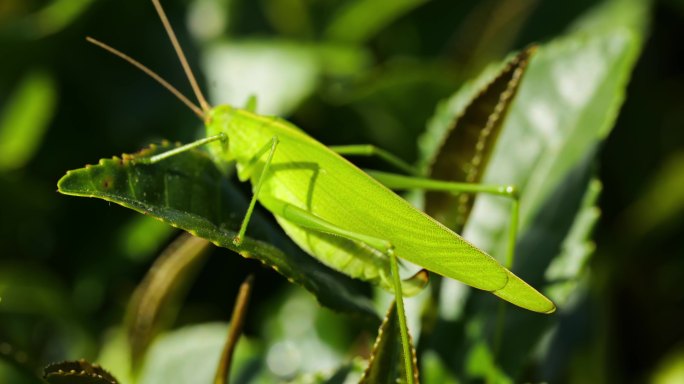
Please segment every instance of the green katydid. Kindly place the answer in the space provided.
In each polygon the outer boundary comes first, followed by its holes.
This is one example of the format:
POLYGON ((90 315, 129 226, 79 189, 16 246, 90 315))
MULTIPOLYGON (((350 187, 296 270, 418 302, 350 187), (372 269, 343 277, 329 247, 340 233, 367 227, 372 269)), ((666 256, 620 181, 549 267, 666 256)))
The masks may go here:
MULTIPOLYGON (((398 272, 397 257, 405 259, 428 270, 490 292, 522 308, 542 313, 551 313, 556 309, 553 303, 490 256, 424 213, 416 209, 390 189, 416 188, 454 192, 481 192, 516 198, 516 190, 510 186, 493 186, 446 182, 411 176, 363 172, 340 155, 375 154, 408 172, 413 168, 386 152, 367 146, 326 147, 289 122, 282 119, 255 114, 253 106, 243 109, 225 105, 211 108, 200 90, 172 29, 158 0, 152 0, 179 58, 199 103, 199 107, 149 69, 122 53, 94 39, 89 41, 121 57, 150 75, 173 93, 202 119, 206 127, 206 138, 139 161, 152 164, 189 149, 205 146, 216 163, 222 166, 235 162, 240 181, 253 183, 253 196, 234 243, 239 248, 257 200, 272 213, 285 232, 303 249, 324 263, 353 277, 377 283, 395 292, 404 348, 409 348, 402 299, 402 284, 398 272)), ((513 234, 516 226, 512 222, 513 234)))

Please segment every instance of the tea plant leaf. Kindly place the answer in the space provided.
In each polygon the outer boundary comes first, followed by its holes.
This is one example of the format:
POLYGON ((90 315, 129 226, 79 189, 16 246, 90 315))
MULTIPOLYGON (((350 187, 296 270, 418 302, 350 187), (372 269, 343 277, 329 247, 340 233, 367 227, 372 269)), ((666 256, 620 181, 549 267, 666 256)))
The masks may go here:
MULTIPOLYGON (((371 354, 368 366, 359 384, 379 384, 383 383, 392 384, 405 381, 406 377, 406 372, 399 326, 399 320, 396 309, 396 302, 393 301, 381 325, 374 345, 371 354)), ((411 339, 411 351, 413 364, 414 382, 419 383, 419 375, 417 363, 416 352, 411 339)))
POLYGON ((33 39, 40 39, 61 31, 72 23, 90 7, 94 0, 53 0, 53 1, 32 14, 8 23, 0 28, 0 33, 10 35, 17 35, 24 38, 33 39))
POLYGON ((135 215, 126 223, 121 226, 116 243, 118 246, 116 252, 124 255, 131 260, 139 262, 146 261, 151 257, 156 256, 156 252, 162 248, 170 239, 176 231, 171 227, 157 220, 147 216, 139 215, 135 215))
POLYGON ((406 13, 427 2, 427 0, 357 0, 346 3, 340 11, 336 12, 335 17, 326 30, 325 34, 328 39, 335 41, 343 41, 353 43, 362 43, 374 35, 383 28, 406 13))
MULTIPOLYGON (((531 283, 541 285, 546 281, 545 293, 558 304, 560 318, 540 318, 518 311, 507 311, 497 362, 500 367, 512 377, 517 377, 521 368, 535 349, 539 354, 539 363, 544 365, 563 356, 569 358, 572 343, 556 340, 556 336, 574 334, 570 329, 578 325, 562 319, 572 313, 586 295, 589 273, 587 266, 594 249, 592 232, 600 216, 596 205, 601 191, 601 185, 595 177, 592 164, 594 155, 590 153, 583 164, 571 172, 563 183, 556 189, 520 240, 517 250, 520 254, 516 266, 527 273, 531 283), (549 339, 540 346, 539 342, 548 334, 549 339)), ((492 310, 492 306, 480 301, 479 310, 481 314, 492 310)))
POLYGON ((0 377, 5 382, 28 384, 44 384, 34 366, 34 362, 29 359, 29 355, 24 351, 16 348, 7 342, 3 341, 0 344, 0 377))
MULTIPOLYGON (((420 140, 421 152, 423 156, 420 167, 433 179, 475 183, 480 181, 485 170, 509 108, 531 57, 537 49, 535 45, 524 50, 511 59, 501 68, 487 70, 476 80, 464 86, 448 100, 442 103, 428 125, 427 131, 420 140)), ((425 198, 425 211, 448 227, 460 231, 468 218, 475 198, 470 194, 453 194, 442 192, 427 192, 425 198)))
POLYGON ((77 361, 67 361, 51 364, 44 368, 44 379, 51 384, 117 384, 119 383, 112 375, 97 364, 92 364, 82 359, 77 361))
POLYGON ((456 384, 458 383, 440 357, 432 351, 429 350, 421 355, 421 368, 422 366, 421 374, 423 378, 423 382, 430 384, 435 383, 452 384, 456 384))
POLYGON ((257 112, 282 116, 289 114, 316 91, 322 76, 349 76, 357 73, 368 65, 368 53, 360 48, 338 44, 316 44, 285 40, 254 40, 237 42, 212 44, 206 51, 203 62, 205 70, 217 85, 210 88, 211 97, 215 104, 243 105, 250 96, 258 96, 257 112))
POLYGON ((207 240, 189 235, 185 233, 168 246, 151 267, 143 280, 136 289, 128 305, 126 317, 127 332, 131 350, 131 358, 134 371, 139 366, 150 342, 161 326, 170 324, 179 309, 179 302, 185 291, 185 287, 189 281, 195 274, 210 244, 207 240))
POLYGON ((479 378, 488 383, 509 384, 514 382, 502 372, 496 365, 495 358, 487 343, 481 342, 472 347, 466 363, 466 369, 469 376, 479 378))
POLYGON ((315 295, 320 303, 336 310, 356 312, 375 317, 372 306, 367 298, 357 291, 353 280, 324 266, 320 263, 297 249, 276 232, 266 230, 262 219, 256 218, 254 227, 250 225, 250 235, 263 239, 275 245, 248 237, 238 249, 232 243, 247 205, 244 197, 234 190, 205 153, 198 150, 183 153, 153 165, 136 164, 135 158, 149 156, 169 148, 168 144, 151 147, 133 155, 125 155, 121 158, 103 159, 96 165, 70 171, 58 182, 59 192, 70 195, 101 198, 151 216, 210 241, 217 245, 234 251, 246 258, 255 258, 277 271, 291 281, 301 285, 315 295))
POLYGON ((5 106, 0 114, 0 171, 5 171, 20 168, 26 164, 33 156, 42 141, 45 132, 52 117, 57 99, 56 85, 52 77, 46 72, 35 70, 25 76, 5 106))
MULTIPOLYGON (((610 132, 624 97, 624 90, 640 47, 640 38, 628 29, 617 29, 603 34, 571 36, 540 47, 535 58, 530 64, 519 94, 510 111, 483 182, 497 184, 501 183, 517 185, 521 191, 520 232, 524 232, 552 192, 573 168, 583 161, 586 155, 610 132)), ((482 195, 475 205, 472 218, 465 228, 465 235, 478 244, 487 247, 495 254, 502 254, 505 246, 504 226, 493 224, 493 218, 506 217, 509 209, 508 202, 482 195)))
MULTIPOLYGON (((228 329, 228 325, 224 323, 206 323, 181 328, 157 338, 150 347, 145 360, 145 364, 141 372, 138 383, 143 384, 190 383, 212 383, 217 368, 228 329)), ((249 383, 260 368, 263 351, 258 345, 243 337, 237 347, 231 372, 231 383, 249 383)))
POLYGON ((77 315, 78 311, 71 302, 69 292, 58 276, 31 263, 18 263, 2 262, 0 266, 0 329, 7 330, 9 339, 0 340, 0 350, 3 350, 2 341, 9 341, 5 348, 9 348, 9 357, 13 357, 17 349, 25 351, 28 355, 21 359, 29 362, 26 357, 32 358, 35 352, 34 347, 38 344, 53 342, 61 343, 65 340, 69 340, 65 352, 71 355, 81 355, 87 351, 91 341, 77 315), (41 334, 41 340, 36 340, 36 334, 32 331, 38 324, 51 327, 51 334, 41 334))
POLYGON ((638 238, 650 232, 655 232, 659 230, 667 230, 668 224, 673 222, 684 213, 684 173, 684 150, 675 153, 665 160, 661 168, 655 171, 646 188, 641 195, 625 212, 623 218, 619 221, 624 233, 630 234, 630 238, 638 238))

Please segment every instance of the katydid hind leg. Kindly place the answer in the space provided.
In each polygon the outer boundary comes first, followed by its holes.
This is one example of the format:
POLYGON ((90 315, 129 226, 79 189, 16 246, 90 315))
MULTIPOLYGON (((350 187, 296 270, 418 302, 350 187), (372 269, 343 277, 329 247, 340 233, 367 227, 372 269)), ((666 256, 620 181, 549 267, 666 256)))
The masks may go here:
POLYGON ((388 257, 390 264, 390 268, 391 280, 393 284, 397 306, 404 359, 406 367, 407 383, 414 383, 413 360, 408 334, 408 330, 403 302, 402 280, 399 274, 398 261, 394 251, 394 247, 390 241, 347 230, 339 227, 305 210, 284 202, 272 198, 268 204, 274 209, 274 213, 288 220, 305 228, 315 231, 332 234, 352 240, 361 242, 381 252, 388 257))
POLYGON ((392 280, 393 280, 396 306, 400 329, 400 334, 404 359, 406 378, 407 383, 412 384, 414 383, 413 361, 413 355, 408 332, 408 329, 403 300, 402 287, 401 279, 399 273, 397 256, 395 255, 393 246, 388 249, 386 253, 390 260, 392 280))

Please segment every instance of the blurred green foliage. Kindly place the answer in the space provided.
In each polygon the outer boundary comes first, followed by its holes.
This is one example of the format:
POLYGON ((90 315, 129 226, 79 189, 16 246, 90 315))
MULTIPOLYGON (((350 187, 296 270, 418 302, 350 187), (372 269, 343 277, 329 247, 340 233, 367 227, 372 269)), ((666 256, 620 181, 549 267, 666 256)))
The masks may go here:
MULTIPOLYGON (((426 295, 407 301, 414 338, 426 333, 424 320, 433 315, 435 340, 421 339, 417 346, 424 383, 489 380, 569 382, 676 382, 682 379, 684 247, 679 239, 684 227, 682 152, 684 141, 682 47, 677 38, 684 24, 682 1, 623 2, 527 0, 450 1, 280 0, 167 0, 164 5, 212 102, 243 105, 251 94, 259 95, 258 112, 283 115, 326 144, 374 143, 413 163, 420 158, 417 142, 441 104, 493 63, 533 42, 542 43, 537 74, 554 73, 571 90, 594 97, 580 100, 553 93, 553 84, 543 78, 522 87, 500 137, 514 153, 520 142, 540 149, 546 160, 531 181, 512 179, 536 193, 523 194, 523 228, 515 268, 534 283, 549 282, 548 293, 559 299, 559 314, 544 318, 509 309, 498 353, 489 346, 497 301, 466 293, 460 285, 442 281, 439 306, 430 306, 426 295), (573 145, 550 157, 558 137, 545 130, 517 139, 516 127, 528 119, 542 128, 550 117, 580 130, 560 140, 573 145), (644 45, 625 93, 632 51, 619 56, 624 35, 644 45), (544 262, 523 259, 525 254, 550 255, 544 262), (556 104, 549 116, 539 101, 556 104), (552 62, 565 51, 570 60, 552 62), (593 242, 587 238, 596 225, 593 242)), ((53 361, 84 358, 101 363, 125 383, 131 382, 130 355, 121 325, 131 294, 175 232, 129 210, 95 200, 57 196, 54 183, 67 171, 115 154, 130 153, 162 138, 186 142, 204 133, 200 123, 152 80, 83 41, 86 35, 101 39, 145 63, 187 93, 191 93, 150 3, 144 1, 4 0, 0 7, 0 198, 0 381, 35 383, 29 373, 53 361)), ((367 355, 378 325, 320 307, 312 296, 270 270, 222 249, 214 249, 193 283, 172 327, 154 341, 138 381, 163 383, 171 366, 179 383, 208 379, 216 363, 237 288, 247 273, 256 273, 255 291, 233 372, 234 382, 265 382, 296 377, 299 382, 334 382, 335 378, 360 377, 364 364, 352 357, 367 355)), ((491 178, 525 174, 524 161, 497 166, 494 156, 491 178)), ((498 255, 500 224, 487 241, 472 228, 477 243, 498 255)), ((487 225, 493 214, 476 213, 470 226, 487 225)), ((376 296, 378 314, 388 307, 387 297, 376 296)), ((363 167, 384 168, 383 163, 354 159, 363 167)))

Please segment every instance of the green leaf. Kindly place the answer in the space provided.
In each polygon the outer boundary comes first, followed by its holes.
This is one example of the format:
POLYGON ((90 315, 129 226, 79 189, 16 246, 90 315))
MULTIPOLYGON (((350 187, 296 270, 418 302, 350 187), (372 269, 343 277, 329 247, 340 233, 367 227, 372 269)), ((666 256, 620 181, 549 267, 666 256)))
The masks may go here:
POLYGON ((429 350, 421 355, 421 375, 425 384, 456 384, 457 382, 452 374, 438 355, 432 351, 429 350))
MULTIPOLYGON (((360 382, 364 384, 380 384, 382 383, 393 384, 406 381, 406 371, 405 367, 398 315, 396 309, 396 302, 393 301, 381 325, 374 345, 371 354, 368 367, 365 372, 360 382)), ((413 365, 414 383, 419 383, 416 353, 413 343, 409 334, 413 365)))
MULTIPOLYGON (((161 336, 155 340, 149 350, 138 382, 142 384, 173 383, 212 383, 229 326, 221 323, 207 323, 182 328, 161 336)), ((231 372, 231 383, 247 383, 260 363, 260 351, 258 346, 243 337, 237 347, 233 363, 234 368, 231 372)))
POLYGON ((154 256, 156 252, 166 244, 174 233, 174 229, 148 216, 136 215, 129 221, 123 225, 119 231, 117 244, 120 252, 131 260, 140 262, 148 259, 154 256))
POLYGON ((671 223, 675 222, 677 218, 684 214, 684 174, 684 150, 675 153, 665 160, 661 168, 655 171, 645 190, 641 194, 638 200, 631 205, 626 211, 623 218, 619 221, 624 232, 630 234, 629 238, 639 238, 645 234, 665 229, 671 223))
POLYGON ((0 326, 10 339, 11 344, 29 354, 32 359, 34 352, 33 348, 39 345, 42 349, 47 345, 60 345, 68 340, 65 353, 72 355, 81 355, 86 352, 91 341, 82 327, 66 287, 62 283, 54 274, 32 263, 5 263, 0 264, 0 326), (47 325, 54 327, 51 332, 45 334, 36 332, 47 325))
MULTIPOLYGON (((430 177, 434 179, 473 183, 480 182, 489 160, 509 108, 513 100, 528 63, 537 47, 533 46, 516 55, 503 66, 497 65, 486 70, 475 80, 465 85, 448 100, 442 103, 428 125, 427 130, 420 140, 421 157, 419 167, 430 177)), ((459 233, 469 216, 475 197, 470 194, 453 194, 442 192, 427 192, 425 198, 425 212, 459 233)))
POLYGON ((77 361, 67 361, 51 364, 44 368, 44 377, 47 382, 51 384, 117 384, 119 383, 112 375, 97 364, 92 364, 82 359, 77 361))
POLYGON ((326 267, 296 248, 278 232, 267 230, 263 219, 255 217, 248 233, 269 242, 247 237, 239 249, 232 242, 248 204, 217 169, 206 153, 198 150, 188 151, 152 165, 135 163, 135 158, 151 156, 171 148, 167 143, 160 146, 153 146, 134 155, 125 155, 121 158, 103 159, 96 165, 70 171, 58 182, 59 192, 70 195, 101 198, 149 215, 192 234, 208 240, 217 245, 234 251, 247 258, 255 258, 277 271, 291 281, 301 285, 315 295, 320 303, 336 310, 357 312, 376 317, 368 299, 356 290, 353 280, 326 267))
POLYGON ((26 352, 17 349, 5 341, 0 342, 0 378, 3 382, 21 384, 44 384, 35 368, 32 365, 26 352))
POLYGON ((466 364, 466 369, 469 376, 483 379, 488 383, 506 384, 514 382, 508 377, 496 366, 495 357, 487 344, 482 342, 473 346, 466 364))
MULTIPOLYGON (((491 184, 515 184, 521 189, 520 230, 523 234, 543 204, 557 186, 611 130, 624 97, 624 91, 640 47, 640 39, 627 29, 616 29, 610 32, 588 36, 570 36, 540 47, 535 58, 530 64, 516 100, 512 106, 483 182, 491 184)), ((493 218, 508 217, 509 203, 489 196, 482 196, 475 205, 472 219, 467 223, 465 235, 477 244, 491 250, 496 255, 501 255, 505 246, 505 226, 493 224, 493 218)))
POLYGON ((358 0, 347 2, 341 10, 336 13, 334 18, 328 27, 325 33, 328 40, 356 43, 363 43, 385 27, 410 11, 427 2, 427 0, 358 0))
POLYGON ((4 107, 0 116, 0 171, 5 171, 20 168, 26 164, 31 159, 41 143, 46 130, 52 117, 57 99, 56 86, 51 76, 43 71, 32 71, 24 77, 15 92, 4 107))
MULTIPOLYGON (((586 295, 589 273, 587 265, 594 250, 592 232, 600 216, 596 205, 602 187, 593 173, 593 151, 557 188, 520 239, 516 251, 520 253, 515 266, 525 272, 531 284, 539 286, 546 282, 545 292, 558 306, 559 316, 543 318, 518 310, 508 310, 502 325, 498 365, 514 378, 536 348, 539 363, 543 365, 569 353, 567 344, 560 342, 557 346, 555 336, 572 334, 573 322, 563 322, 563 318, 573 313, 586 295), (544 344, 539 344, 544 337, 549 337, 544 344), (554 326, 565 330, 553 330, 554 326)), ((482 301, 479 310, 483 313, 491 312, 492 307, 482 301)))
POLYGON ((355 74, 367 65, 368 54, 360 48, 338 44, 311 44, 285 40, 249 40, 238 42, 211 44, 204 55, 204 68, 216 86, 210 87, 211 97, 215 104, 243 105, 253 94, 258 97, 257 113, 283 116, 289 114, 305 100, 313 94, 319 84, 319 79, 324 75, 338 76, 355 74))
POLYGON ((40 39, 60 31, 69 25, 87 10, 94 0, 54 0, 36 12, 13 22, 7 24, 4 28, 0 28, 0 33, 9 34, 16 34, 25 38, 34 39, 40 39))

